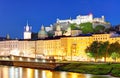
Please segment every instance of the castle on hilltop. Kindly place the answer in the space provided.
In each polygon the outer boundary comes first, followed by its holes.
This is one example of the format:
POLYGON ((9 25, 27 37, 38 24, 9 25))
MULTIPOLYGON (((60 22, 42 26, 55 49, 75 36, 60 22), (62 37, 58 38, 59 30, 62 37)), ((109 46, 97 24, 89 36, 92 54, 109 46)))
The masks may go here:
POLYGON ((80 24, 87 23, 91 23, 92 24, 92 28, 95 29, 96 27, 102 25, 100 26, 104 26, 105 29, 109 29, 111 26, 111 24, 110 23, 105 21, 105 17, 103 16, 102 16, 99 18, 93 18, 93 14, 90 14, 86 15, 80 15, 76 16, 76 19, 70 19, 72 18, 69 19, 61 20, 57 18, 56 23, 47 27, 45 27, 45 28, 47 32, 52 31, 56 31, 56 30, 59 24, 61 31, 66 31, 66 33, 63 32, 63 35, 68 36, 76 36, 76 33, 77 35, 82 34, 82 30, 80 30, 80 24), (75 29, 73 29, 75 30, 71 29, 71 24, 76 24, 76 28, 79 28, 79 30, 75 29))
POLYGON ((76 19, 70 19, 72 18, 64 20, 57 19, 57 21, 55 22, 60 23, 67 23, 67 22, 71 23, 82 24, 80 23, 92 22, 90 23, 94 22, 98 22, 105 23, 105 19, 104 16, 101 16, 101 18, 93 18, 93 14, 90 13, 89 15, 80 15, 76 16, 76 19))

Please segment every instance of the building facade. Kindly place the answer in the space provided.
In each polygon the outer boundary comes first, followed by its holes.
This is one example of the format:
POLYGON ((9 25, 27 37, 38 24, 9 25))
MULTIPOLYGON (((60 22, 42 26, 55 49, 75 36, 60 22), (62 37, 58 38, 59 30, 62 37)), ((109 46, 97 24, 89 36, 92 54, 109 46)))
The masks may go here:
POLYGON ((91 36, 86 36, 70 37, 62 37, 58 39, 42 40, 6 40, 0 41, 0 56, 10 56, 10 55, 26 57, 39 58, 46 58, 51 57, 51 56, 56 58, 57 59, 75 60, 78 61, 88 61, 88 58, 86 53, 85 50, 93 41, 103 41, 101 42, 109 41, 111 43, 117 42, 116 41, 120 43, 120 37, 111 37, 111 35, 109 34, 95 34, 91 36))

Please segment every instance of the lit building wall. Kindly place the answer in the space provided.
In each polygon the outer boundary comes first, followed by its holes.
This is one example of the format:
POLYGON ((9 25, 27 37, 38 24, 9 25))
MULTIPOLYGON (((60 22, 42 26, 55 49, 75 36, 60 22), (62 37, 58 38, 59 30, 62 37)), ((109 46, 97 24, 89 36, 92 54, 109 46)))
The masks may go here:
POLYGON ((12 55, 13 54, 18 55, 18 52, 14 52, 14 50, 18 50, 18 40, 8 40, 4 41, 0 41, 0 55, 3 56, 4 55, 5 56, 12 55))
POLYGON ((31 41, 23 40, 24 41, 19 41, 18 45, 19 55, 19 56, 30 57, 35 57, 35 41, 31 41))
POLYGON ((61 50, 63 54, 63 56, 68 56, 67 52, 68 54, 67 44, 68 46, 67 42, 67 38, 62 38, 60 39, 61 45, 60 43, 61 47, 61 50))
POLYGON ((29 32, 24 32, 24 39, 31 39, 31 34, 33 33, 29 32))
POLYGON ((22 56, 26 57, 27 55, 27 48, 28 50, 27 45, 27 41, 19 41, 18 45, 19 45, 18 49, 20 50, 19 56, 22 56))
POLYGON ((19 50, 18 49, 19 45, 18 44, 18 40, 8 40, 7 42, 6 40, 6 45, 8 49, 9 47, 10 54, 13 55, 19 55, 19 50))
POLYGON ((44 55, 45 47, 44 48, 45 44, 44 46, 44 41, 42 40, 37 40, 36 43, 36 53, 39 55, 44 55))
POLYGON ((28 41, 27 43, 28 53, 27 51, 28 55, 28 56, 33 57, 35 57, 36 52, 35 49, 36 49, 35 45, 35 41, 28 41))
POLYGON ((109 43, 113 43, 117 41, 120 43, 120 37, 110 37, 110 34, 95 34, 91 36, 87 36, 71 37, 63 37, 59 39, 45 40, 35 40, 37 41, 24 40, 18 41, 20 40, 10 40, 0 41, 0 56, 15 55, 27 57, 33 57, 33 58, 37 56, 38 57, 40 56, 38 55, 43 55, 47 57, 48 56, 55 56, 56 58, 61 57, 63 57, 69 60, 79 60, 83 61, 87 60, 87 54, 85 53, 85 49, 94 41, 100 41, 104 42, 105 41, 109 41, 109 43))
POLYGON ((9 48, 5 45, 5 41, 0 41, 0 56, 7 56, 5 55, 9 53, 10 55, 9 50, 9 48))
POLYGON ((120 37, 111 37, 109 40, 110 43, 115 43, 116 41, 120 43, 120 37))
POLYGON ((36 45, 36 53, 39 55, 43 55, 47 57, 47 56, 50 57, 48 56, 53 56, 58 57, 56 56, 61 55, 61 51, 60 40, 59 39, 55 39, 53 40, 37 40, 36 45))
POLYGON ((92 37, 94 41, 101 41, 106 42, 104 41, 109 41, 110 37, 110 34, 94 34, 92 37))
POLYGON ((49 56, 56 56, 61 55, 61 51, 60 40, 58 39, 54 39, 56 40, 45 40, 44 43, 46 51, 46 55, 49 56))
POLYGON ((65 53, 67 57, 67 59, 71 60, 69 59, 74 60, 76 59, 81 60, 86 60, 86 56, 87 58, 85 51, 85 50, 87 47, 88 46, 92 43, 93 40, 92 37, 67 37, 65 38, 61 38, 61 47, 65 53))

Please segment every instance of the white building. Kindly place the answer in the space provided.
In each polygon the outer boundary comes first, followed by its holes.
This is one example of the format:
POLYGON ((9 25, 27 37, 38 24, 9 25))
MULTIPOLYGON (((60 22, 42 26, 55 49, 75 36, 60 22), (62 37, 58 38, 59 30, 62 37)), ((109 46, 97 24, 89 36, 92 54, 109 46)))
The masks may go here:
POLYGON ((27 25, 23 28, 25 28, 24 35, 24 39, 31 39, 31 33, 32 35, 31 29, 32 29, 28 24, 27 22, 27 25))
POLYGON ((103 16, 100 18, 93 18, 93 14, 88 14, 90 15, 80 15, 76 16, 76 19, 69 19, 63 20, 57 19, 57 21, 55 22, 60 23, 66 23, 64 22, 68 23, 67 22, 71 23, 82 24, 80 23, 92 22, 90 23, 95 22, 106 22, 104 20, 104 16, 103 16))
POLYGON ((53 25, 52 24, 49 26, 45 27, 46 32, 52 31, 53 29, 53 25))

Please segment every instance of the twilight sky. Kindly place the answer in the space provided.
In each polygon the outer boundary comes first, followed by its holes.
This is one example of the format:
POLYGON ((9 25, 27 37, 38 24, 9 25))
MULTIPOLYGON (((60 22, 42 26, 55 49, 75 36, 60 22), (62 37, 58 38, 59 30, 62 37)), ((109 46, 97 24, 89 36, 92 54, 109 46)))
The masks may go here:
POLYGON ((32 30, 33 32, 37 32, 40 30, 40 26, 43 24, 44 26, 48 26, 51 24, 55 23, 57 18, 61 19, 74 18, 78 15, 85 15, 91 13, 95 16, 93 17, 101 17, 101 15, 104 15, 107 21, 111 22, 112 25, 115 25, 120 24, 120 0, 0 0, 0 37, 2 36, 6 36, 6 34, 10 33, 10 37, 15 38, 23 38, 24 25, 25 27, 26 25, 27 20, 28 20, 30 27, 31 25, 33 29, 32 30))

